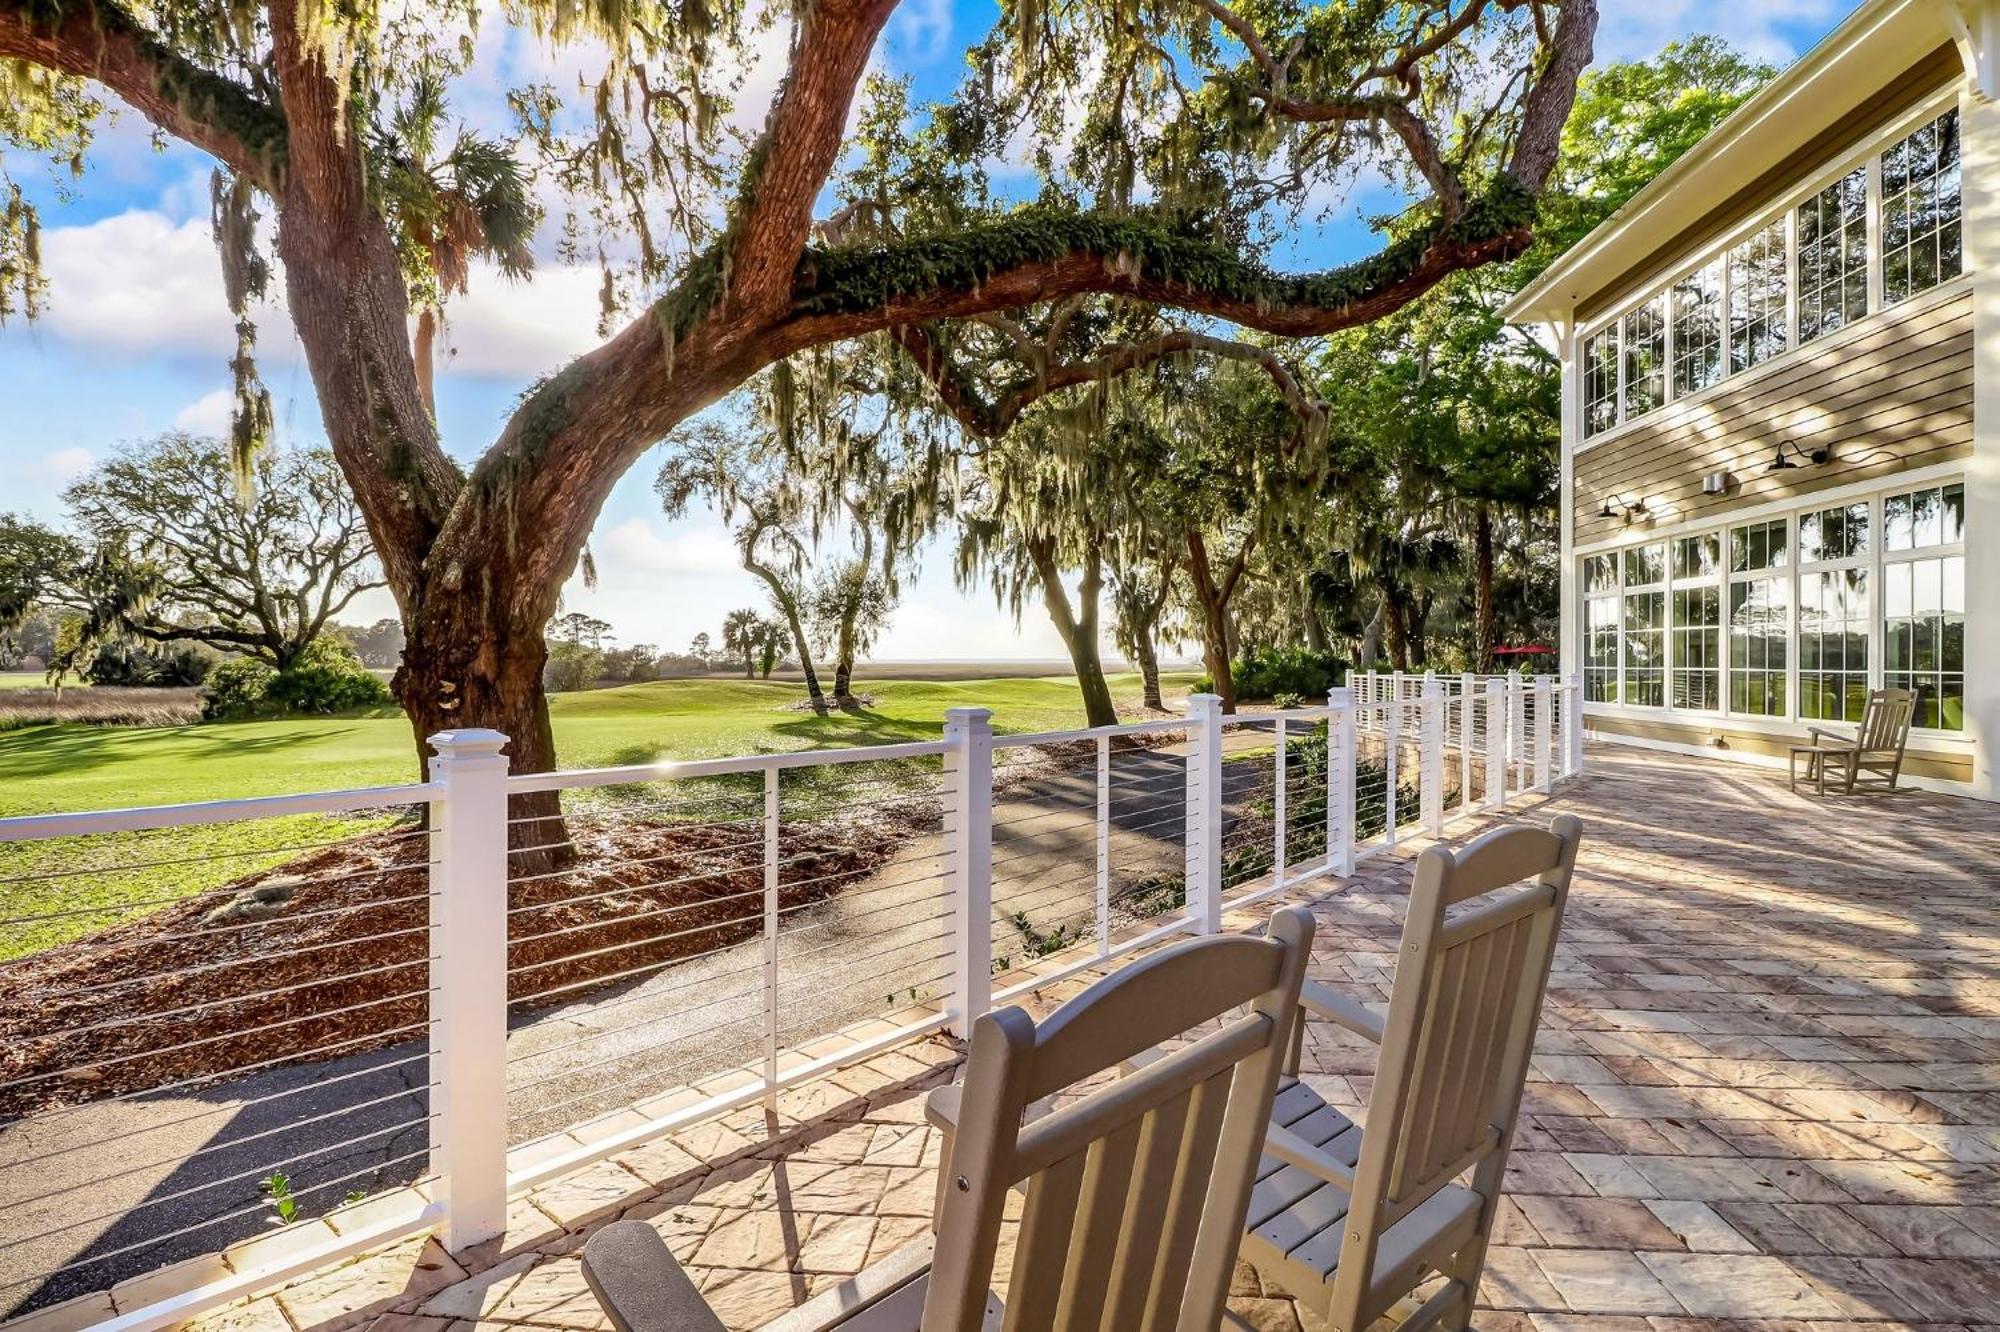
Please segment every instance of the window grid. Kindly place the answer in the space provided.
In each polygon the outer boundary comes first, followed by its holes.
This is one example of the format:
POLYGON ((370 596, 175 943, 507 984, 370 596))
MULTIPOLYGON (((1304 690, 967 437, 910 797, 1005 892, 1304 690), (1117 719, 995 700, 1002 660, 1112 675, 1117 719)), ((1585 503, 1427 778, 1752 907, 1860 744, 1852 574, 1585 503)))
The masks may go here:
POLYGON ((1785 225, 1782 218, 1743 241, 1729 254, 1729 372, 1744 371, 1786 350, 1787 268, 1785 225))
POLYGON ((1960 482, 1892 494, 1883 501, 1883 581, 1884 685, 1916 691, 1916 726, 1956 733, 1963 730, 1965 593, 1964 588, 1964 486, 1960 482))
POLYGON ((1873 546, 1873 512, 1869 502, 1861 501, 1801 515, 1799 522, 1798 693, 1800 719, 1857 723, 1863 716, 1869 684, 1871 621, 1869 586, 1873 546))
POLYGON ((1962 732, 1964 687, 1964 483, 1954 479, 1725 528, 1581 556, 1585 699, 1591 702, 1797 721, 1858 721, 1872 686, 1906 687, 1918 693, 1916 728, 1947 734, 1962 732))
POLYGON ((1883 308, 1957 277, 1964 269, 1957 111, 1951 107, 1891 145, 1869 152, 1857 164, 1728 249, 1584 337, 1582 355, 1582 436, 1586 440, 1860 320, 1872 309, 1883 308))
POLYGON ((1796 278, 1799 307, 1798 342, 1806 343, 1866 316, 1868 306, 1867 173, 1864 165, 1840 178, 1801 204, 1797 209, 1796 278))
POLYGON ((1672 391, 1676 397, 1694 393, 1720 382, 1723 374, 1722 336, 1723 264, 1719 259, 1699 269, 1673 286, 1672 293, 1674 352, 1672 391))
POLYGON ((1674 709, 1684 711, 1713 712, 1721 709, 1720 538, 1714 532, 1677 538, 1671 543, 1670 648, 1669 700, 1674 709))
POLYGON ((1625 548, 1621 554, 1623 589, 1622 701, 1630 706, 1660 707, 1665 705, 1666 665, 1666 546, 1662 542, 1625 548))
POLYGON ((1962 267, 1960 173, 1957 111, 1951 109, 1882 153, 1884 301, 1891 305, 1958 275, 1962 267))

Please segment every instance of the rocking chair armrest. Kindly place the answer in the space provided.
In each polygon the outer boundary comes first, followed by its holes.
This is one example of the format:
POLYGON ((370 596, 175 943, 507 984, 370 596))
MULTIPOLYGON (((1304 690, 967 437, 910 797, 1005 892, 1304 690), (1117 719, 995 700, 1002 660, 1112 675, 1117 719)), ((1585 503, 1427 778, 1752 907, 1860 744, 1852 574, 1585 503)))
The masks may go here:
POLYGON ((1383 1038, 1383 1021, 1379 1016, 1362 1004, 1322 984, 1308 980, 1303 983, 1300 996, 1300 1005, 1314 1016, 1334 1023, 1379 1045, 1383 1038))
POLYGON ((1822 740, 1832 740, 1839 749, 1853 749, 1858 747, 1858 741, 1855 737, 1816 726, 1808 728, 1809 736, 1817 746, 1822 740))
POLYGON ((948 1134, 955 1133, 960 1115, 963 1089, 963 1082, 956 1082, 933 1089, 925 1096, 924 1109, 926 1119, 933 1128, 948 1134))
POLYGON ((1351 1193, 1356 1182, 1352 1169, 1323 1150, 1288 1130, 1272 1123, 1266 1128, 1265 1153, 1289 1165, 1294 1166, 1319 1179, 1351 1193))
POLYGON ((656 1230, 642 1221, 628 1220, 608 1224, 583 1246, 582 1268, 586 1281, 618 1332, 726 1332, 726 1326, 711 1309, 656 1230))

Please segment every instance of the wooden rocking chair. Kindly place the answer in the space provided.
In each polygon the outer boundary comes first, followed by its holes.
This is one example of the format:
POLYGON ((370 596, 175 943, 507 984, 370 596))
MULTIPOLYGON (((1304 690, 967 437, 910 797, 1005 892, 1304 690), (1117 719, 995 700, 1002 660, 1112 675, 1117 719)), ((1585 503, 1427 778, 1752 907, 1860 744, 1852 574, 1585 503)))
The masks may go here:
POLYGON ((1790 756, 1790 788, 1797 790, 1799 759, 1806 759, 1807 779, 1815 783, 1817 793, 1824 796, 1830 769, 1842 783, 1840 792, 1852 795, 1867 773, 1866 786, 1891 792, 1896 789, 1913 720, 1916 700, 1915 692, 1894 687, 1870 691, 1859 728, 1851 734, 1815 726, 1809 729, 1811 744, 1792 746, 1790 756))
POLYGON ((1251 1204, 1243 1257, 1274 1283, 1313 1307, 1339 1332, 1360 1332, 1436 1273, 1446 1282, 1400 1324, 1404 1332, 1434 1326, 1465 1329, 1476 1298, 1581 832, 1577 819, 1563 815, 1546 830, 1518 827, 1490 831, 1457 854, 1431 847, 1418 859, 1387 1017, 1315 983, 1303 986, 1301 1010, 1364 1036, 1381 1047, 1363 1131, 1297 1078, 1297 1045, 1279 1090, 1265 1158, 1251 1204))
MULTIPOLYGON (((933 1241, 920 1240, 768 1325, 765 1331, 968 1332, 983 1328, 1111 1332, 1212 1332, 1221 1320, 1308 956, 1313 917, 1296 907, 1276 913, 1265 938, 1225 934, 1181 943, 1094 984, 1039 1024, 1010 1006, 975 1021, 964 1083, 931 1093, 927 1109, 948 1134, 933 1241), (1189 1032, 1188 1043, 1025 1124, 1030 1106, 1189 1032), (990 1292, 1007 1194, 1018 1187, 1026 1196, 1004 1304, 990 1292)), ((584 1275, 620 1332, 721 1332, 722 1326, 651 1226, 624 1220, 599 1231, 583 1248, 584 1275)))

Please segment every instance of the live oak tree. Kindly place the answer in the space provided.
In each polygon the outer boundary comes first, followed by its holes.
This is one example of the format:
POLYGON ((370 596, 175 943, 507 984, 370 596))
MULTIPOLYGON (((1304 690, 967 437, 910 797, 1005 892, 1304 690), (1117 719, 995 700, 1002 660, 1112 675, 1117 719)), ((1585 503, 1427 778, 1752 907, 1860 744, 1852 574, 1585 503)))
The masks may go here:
POLYGON ((12 519, 0 532, 0 603, 0 623, 31 605, 59 610, 73 626, 59 668, 72 667, 109 640, 135 639, 158 644, 195 643, 259 660, 281 671, 292 665, 362 592, 382 585, 360 509, 327 450, 266 451, 254 461, 252 497, 240 504, 231 476, 231 450, 224 442, 173 432, 146 443, 129 445, 65 490, 68 529, 55 531, 12 519), (8 570, 30 569, 35 577, 24 582, 8 570))
POLYGON ((407 7, 286 0, 0 0, 0 64, 35 122, 74 123, 105 97, 207 154, 265 203, 296 333, 334 453, 363 512, 408 633, 396 690, 418 740, 445 726, 486 725, 508 732, 517 770, 552 767, 542 632, 612 485, 655 441, 765 368, 807 348, 891 329, 923 332, 1080 293, 1113 293, 1279 336, 1325 333, 1381 317, 1454 272, 1521 252, 1596 25, 1593 0, 1454 0, 1388 5, 1368 0, 1238 7, 1221 0, 1008 0, 997 33, 972 49, 969 86, 929 121, 963 171, 995 155, 1033 163, 1058 186, 1031 207, 996 201, 960 226, 871 234, 835 214, 815 236, 815 208, 841 155, 850 109, 896 0, 816 0, 804 4, 518 1, 504 12, 562 57, 592 69, 574 107, 552 83, 511 90, 523 147, 563 202, 567 253, 607 259, 607 340, 537 383, 486 447, 449 452, 427 405, 411 337, 412 291, 397 209, 369 149, 425 74, 454 90, 495 78, 477 63, 473 0, 407 7), (1385 157, 1417 187, 1420 219, 1373 257, 1325 272, 1283 277, 1258 263, 1259 221, 1385 157), (769 22, 790 26, 785 70, 757 135, 739 142, 728 113, 748 42, 769 22))

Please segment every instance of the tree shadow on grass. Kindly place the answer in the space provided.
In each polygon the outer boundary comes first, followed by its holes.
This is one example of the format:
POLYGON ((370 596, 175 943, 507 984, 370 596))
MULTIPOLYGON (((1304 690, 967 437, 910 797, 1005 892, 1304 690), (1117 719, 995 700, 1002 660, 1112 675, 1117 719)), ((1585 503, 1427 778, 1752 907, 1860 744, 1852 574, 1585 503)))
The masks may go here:
MULTIPOLYGON (((125 728, 103 728, 71 725, 27 730, 0 735, 0 772, 12 778, 31 778, 60 774, 71 775, 116 763, 132 763, 137 756, 128 743, 121 743, 132 733, 125 728)), ((339 737, 344 732, 337 724, 305 726, 253 735, 239 734, 213 736, 217 757, 256 756, 287 752, 339 737)), ((199 763, 201 755, 185 755, 181 761, 199 763)), ((195 731, 194 727, 165 728, 176 733, 195 731)), ((204 729, 199 739, 211 739, 204 729)))

